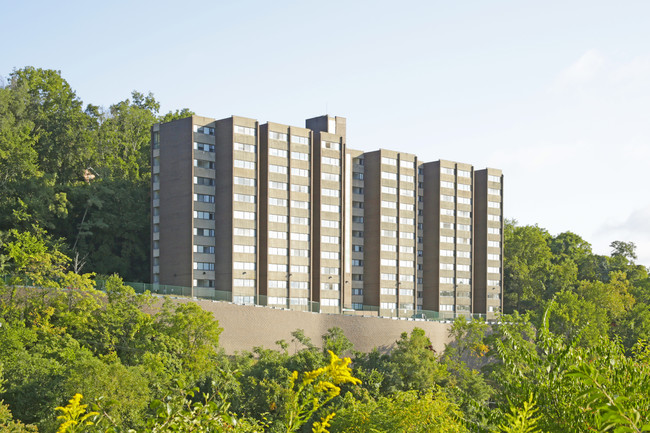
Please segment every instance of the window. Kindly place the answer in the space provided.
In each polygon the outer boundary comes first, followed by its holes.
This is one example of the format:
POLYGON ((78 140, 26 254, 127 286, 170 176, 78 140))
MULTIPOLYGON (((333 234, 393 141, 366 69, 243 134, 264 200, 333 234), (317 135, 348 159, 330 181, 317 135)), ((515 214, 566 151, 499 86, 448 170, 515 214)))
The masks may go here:
POLYGON ((194 132, 207 135, 214 135, 215 129, 212 127, 194 125, 194 132))
POLYGON ((353 172, 353 179, 356 180, 363 180, 364 178, 363 173, 357 172, 353 172))
POLYGON ((251 279, 234 279, 233 281, 233 285, 239 287, 254 287, 255 285, 255 280, 251 279))
MULTIPOLYGON (((239 177, 235 176, 233 179, 233 183, 238 185, 249 186, 255 186, 257 181, 253 178, 249 178, 239 177)), ((198 178, 201 179, 206 179, 204 178, 198 178)), ((214 182, 211 184, 214 185, 214 182)))
POLYGON ((309 202, 305 201, 291 200, 291 207, 301 209, 309 209, 309 202))
POLYGON ((381 186, 381 192, 383 193, 396 195, 397 193, 397 188, 393 187, 385 186, 381 186))
POLYGON ((214 254, 214 246, 196 245, 194 245, 193 248, 194 252, 204 254, 214 254))
POLYGON ((497 235, 501 233, 501 232, 500 228, 488 227, 487 233, 488 232, 490 234, 497 234, 497 235))
POLYGON ((500 215, 496 215, 488 214, 488 220, 491 221, 495 221, 499 222, 501 221, 501 217, 500 215))
POLYGON ((291 249, 291 256, 304 257, 309 257, 309 250, 305 249, 291 249))
POLYGON ((399 266, 402 267, 410 268, 414 267, 414 261, 410 260, 400 260, 399 262, 399 266))
POLYGON ((233 200, 237 202, 255 203, 256 199, 254 195, 238 194, 234 194, 233 200))
POLYGON ((292 184, 291 187, 291 191, 295 192, 308 193, 309 193, 309 186, 304 185, 292 184))
POLYGON ((256 163, 251 161, 247 161, 239 160, 235 159, 233 163, 234 167, 246 169, 250 169, 255 170, 256 166, 256 163))
POLYGON ((359 165, 364 165, 364 158, 360 158, 358 157, 353 159, 353 163, 359 165))
POLYGON ((198 211, 194 211, 194 218, 208 220, 214 220, 214 213, 210 212, 198 211))
POLYGON ((449 250, 443 249, 441 250, 440 251, 440 256, 447 257, 452 257, 454 256, 454 252, 453 250, 449 250))
POLYGON ((397 265, 397 261, 393 259, 380 259, 380 265, 383 266, 387 266, 396 267, 397 265))
POLYGON ((324 290, 331 290, 338 291, 339 289, 339 283, 321 283, 321 289, 324 290))
POLYGON ((500 204, 501 203, 496 202, 488 201, 488 207, 491 208, 499 209, 501 207, 500 204))
POLYGON ((500 241, 494 241, 488 240, 487 245, 489 247, 493 247, 500 248, 500 241))
POLYGON ((324 212, 328 212, 339 213, 340 211, 340 206, 323 204, 321 206, 321 210, 324 212))
POLYGON ((324 180, 338 182, 339 182, 340 178, 341 177, 337 174, 335 174, 323 172, 321 177, 323 181, 324 180))
POLYGON ((362 238, 364 236, 364 232, 362 231, 357 230, 353 230, 352 232, 352 236, 355 237, 362 238))
POLYGON ((363 289, 357 288, 353 288, 352 291, 352 295, 361 296, 363 295, 363 289))
POLYGON ((441 222, 440 225, 441 228, 450 229, 454 230, 454 223, 445 222, 441 222))
POLYGON ((324 306, 335 306, 333 307, 339 306, 339 300, 337 299, 330 299, 324 298, 326 299, 321 298, 321 305, 324 306))
POLYGON ((363 223, 364 221, 364 217, 362 216, 352 216, 352 222, 355 223, 363 223))
POLYGON ((400 195, 410 197, 414 197, 414 192, 413 190, 401 189, 400 190, 400 195))
POLYGON ((340 150, 340 144, 335 142, 322 141, 322 148, 324 148, 334 150, 340 150))
POLYGON ((400 166, 405 168, 409 168, 413 169, 414 167, 414 163, 413 161, 401 160, 400 161, 400 166))
POLYGON ((321 258, 323 259, 338 260, 339 258, 339 252, 323 251, 321 253, 321 258))
POLYGON ((381 174, 381 178, 391 180, 397 180, 397 174, 395 173, 383 172, 382 170, 381 174))
POLYGON ((291 154, 291 158, 294 159, 298 160, 307 161, 309 160, 309 154, 307 153, 292 151, 291 154))
POLYGON ((394 209, 398 208, 397 207, 397 203, 393 202, 385 201, 381 201, 381 206, 385 208, 394 209))
POLYGON ((380 290, 380 294, 385 295, 390 295, 395 296, 396 294, 396 289, 392 288, 381 288, 380 290))
POLYGON ((290 283, 290 287, 293 289, 308 289, 309 287, 309 283, 305 281, 293 281, 290 283))
POLYGON ((269 213, 268 220, 269 222, 282 223, 287 223, 287 222, 288 219, 286 215, 270 214, 269 213))
POLYGON ((268 230, 269 238, 274 239, 281 239, 286 240, 287 238, 287 232, 283 231, 278 231, 268 230))
POLYGON ((471 213, 472 212, 468 211, 459 210, 458 212, 458 216, 460 217, 471 218, 471 213))
POLYGON ((253 245, 243 245, 233 244, 233 252, 240 253, 245 253, 254 254, 256 251, 256 247, 253 245))
POLYGON ((445 174, 454 175, 455 173, 453 168, 443 167, 441 167, 441 173, 445 174))
POLYGON ((380 303, 380 308, 383 309, 396 309, 396 303, 385 302, 381 302, 383 303, 380 303))
POLYGON ((492 260, 499 261, 500 259, 500 254, 488 254, 488 260, 492 260))
POLYGON ((339 275, 339 268, 337 267, 322 267, 321 269, 321 273, 323 274, 332 275, 339 275))
POLYGON ((454 201, 454 196, 447 195, 441 194, 440 199, 444 202, 449 202, 453 203, 454 201))
POLYGON ((397 277, 396 274, 383 273, 379 275, 382 280, 392 281, 396 281, 397 277))
POLYGON ((287 254, 287 249, 285 248, 269 247, 268 249, 268 253, 269 255, 273 255, 286 256, 287 254))
POLYGON ((445 304, 440 304, 440 311, 454 311, 454 307, 453 305, 445 304))
POLYGON ((292 168, 291 169, 291 175, 297 176, 308 177, 309 177, 309 171, 308 169, 292 168))
POLYGON ((285 264, 277 264, 269 263, 268 266, 268 271, 273 272, 287 272, 287 265, 285 264))
POLYGON ((235 295, 232 302, 236 304, 243 305, 253 305, 254 303, 254 296, 249 296, 235 295))
POLYGON ((458 230, 469 231, 471 231, 471 225, 465 224, 458 224, 457 227, 458 230))
POLYGON ((454 243, 454 237, 452 236, 440 236, 440 242, 449 243, 454 243))
POLYGON ((457 189, 461 191, 471 191, 471 186, 468 184, 463 184, 459 183, 457 186, 457 189))
POLYGON ((287 158, 287 151, 282 149, 272 148, 270 146, 269 151, 269 156, 274 156, 282 158, 287 158))
POLYGON ((359 259, 352 259, 352 266, 362 266, 364 265, 364 261, 359 259))
POLYGON ((500 281, 498 280, 488 280, 487 282, 488 286, 500 287, 500 281))
POLYGON ((352 245, 352 251, 355 252, 363 252, 364 250, 363 246, 361 245, 352 245))
POLYGON ((394 252, 398 251, 396 245, 383 244, 382 243, 380 247, 381 251, 394 252))
POLYGON ((305 233, 298 233, 292 232, 291 235, 291 240, 296 241, 304 241, 308 242, 309 240, 309 234, 305 233))
POLYGON ((414 239, 415 236, 414 233, 408 232, 400 232, 400 238, 405 239, 414 239))
POLYGON ((339 237, 335 236, 328 236, 324 235, 322 236, 321 237, 321 242, 325 243, 338 244, 339 244, 339 237))
POLYGON ((234 150, 247 152, 251 153, 255 153, 256 151, 256 145, 251 144, 247 144, 236 142, 234 142, 234 150))
POLYGON ((409 246, 400 246, 399 251, 401 252, 399 253, 404 253, 413 254, 414 248, 415 247, 409 246))
POLYGON ((471 245, 471 240, 470 238, 458 237, 457 238, 457 244, 460 244, 471 245))
POLYGON ((453 271, 454 269, 454 264, 450 263, 440 263, 440 269, 443 270, 449 270, 453 271))
POLYGON ((412 275, 400 275, 399 280, 402 282, 413 282, 414 280, 414 276, 412 275))
POLYGON ((384 222, 396 224, 397 222, 397 217, 393 216, 386 215, 382 215, 381 217, 381 221, 384 222))
POLYGON ((457 202, 461 204, 466 204, 471 205, 472 202, 471 198, 459 197, 458 196, 457 202))
POLYGON ((457 270, 460 271, 467 271, 467 272, 471 271, 471 269, 470 265, 460 264, 457 265, 457 270))
POLYGON ((471 258, 471 252, 467 251, 457 251, 457 252, 456 256, 459 258, 471 258))
MULTIPOLYGON (((287 134, 273 131, 269 131, 269 138, 271 139, 283 141, 287 142, 287 134)), ((285 158, 286 156, 286 151, 285 153, 285 158)))
POLYGON ((445 181, 441 181, 441 187, 452 189, 454 189, 454 183, 452 182, 445 181))
POLYGON ((293 143, 309 145, 309 137, 305 137, 293 135, 291 135, 291 142, 293 143))
POLYGON ((400 210, 412 211, 414 210, 414 206, 413 204, 401 203, 400 202, 400 207, 399 205, 400 210))
POLYGON ((440 277, 440 283, 445 284, 453 284, 454 282, 454 278, 452 277, 440 277))
POLYGON ((360 187, 353 187, 352 189, 354 194, 364 194, 364 188, 360 187))
POLYGON ((386 157, 381 157, 381 163, 393 166, 397 166, 397 160, 392 158, 386 157))
POLYGON ((339 227, 339 221, 327 220, 321 220, 321 223, 322 227, 333 228, 338 229, 339 227))
POLYGON ((381 230, 381 236, 390 237, 395 238, 396 236, 396 231, 386 230, 381 230))
POLYGON ((400 296, 413 296, 413 289, 400 289, 399 292, 400 296))
POLYGON ((215 197, 214 195, 204 194, 194 194, 194 200, 200 202, 211 203, 215 203, 215 197))
POLYGON ((269 280, 268 283, 268 287, 271 288, 277 288, 286 289, 287 285, 287 281, 285 280, 269 280))
POLYGON ((238 236, 255 237, 256 233, 256 230, 254 229, 239 228, 235 227, 234 229, 233 227, 233 235, 238 236))
POLYGON ((269 197, 269 205, 271 205, 285 207, 287 206, 287 200, 285 199, 276 198, 272 197, 269 197))
POLYGON ((458 172, 457 171, 459 177, 471 177, 471 175, 470 171, 462 170, 459 169, 458 172))
POLYGON ((214 229, 210 229, 194 228, 194 235, 198 236, 213 237, 215 236, 215 231, 214 229))
POLYGON ((488 181, 500 183, 501 181, 501 177, 499 176, 492 175, 488 175, 488 181))
POLYGON ((287 167, 285 166, 281 166, 270 164, 269 165, 269 172, 283 174, 287 174, 287 167))
POLYGON ((363 281, 363 274, 352 274, 352 280, 355 281, 363 281))
POLYGON ((455 216, 454 215, 455 213, 453 209, 449 209, 441 208, 441 215, 455 216))
POLYGON ((338 190, 323 188, 322 190, 322 194, 323 196, 334 197, 339 197, 339 190, 338 190))
POLYGON ((296 217, 292 216, 291 218, 291 222, 292 224, 301 225, 309 225, 309 218, 305 217, 296 217))
POLYGON ((409 175, 405 175, 404 174, 400 175, 400 181, 403 182, 408 182, 413 183, 414 181, 414 176, 409 175))
POLYGON ((234 133, 247 135, 251 136, 255 136, 256 132, 255 128, 247 127, 236 125, 234 125, 234 133))
POLYGON ((210 169, 214 169, 216 164, 212 161, 194 159, 194 166, 200 168, 210 169))
POLYGON ((335 166, 340 166, 340 162, 339 159, 332 158, 324 156, 322 158, 322 162, 323 164, 327 164, 335 166))
POLYGON ((197 150, 209 152, 214 152, 215 150, 215 146, 211 144, 196 142, 194 142, 194 149, 197 150))
POLYGON ((269 296, 267 299, 267 303, 269 304, 276 305, 286 305, 286 297, 279 297, 269 296))
POLYGON ((500 273, 500 267, 488 267, 487 269, 488 273, 500 273))
POLYGON ((239 270, 255 270, 256 266, 254 262, 239 262, 235 261, 237 262, 233 262, 233 268, 239 270))
POLYGON ((291 272, 296 273, 308 273, 309 271, 309 266, 305 265, 291 265, 291 272))

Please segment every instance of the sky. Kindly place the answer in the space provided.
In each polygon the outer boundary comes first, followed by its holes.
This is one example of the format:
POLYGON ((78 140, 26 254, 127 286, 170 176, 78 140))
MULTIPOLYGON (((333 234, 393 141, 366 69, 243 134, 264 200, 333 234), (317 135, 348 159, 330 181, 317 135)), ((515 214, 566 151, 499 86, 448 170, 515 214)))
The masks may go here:
POLYGON ((128 98, 133 90, 154 93, 164 112, 186 107, 202 116, 220 118, 236 115, 299 126, 308 118, 324 114, 347 117, 347 143, 350 148, 369 151, 384 148, 412 153, 425 161, 445 159, 473 164, 476 169, 492 167, 504 170, 504 214, 522 224, 538 224, 554 235, 571 230, 592 244, 596 253, 609 254, 612 240, 632 241, 637 245, 638 263, 650 264, 650 1, 551 0, 535 2, 517 0, 467 1, 229 1, 114 1, 108 2, 0 0, 0 77, 26 65, 59 70, 84 102, 106 107, 128 98))

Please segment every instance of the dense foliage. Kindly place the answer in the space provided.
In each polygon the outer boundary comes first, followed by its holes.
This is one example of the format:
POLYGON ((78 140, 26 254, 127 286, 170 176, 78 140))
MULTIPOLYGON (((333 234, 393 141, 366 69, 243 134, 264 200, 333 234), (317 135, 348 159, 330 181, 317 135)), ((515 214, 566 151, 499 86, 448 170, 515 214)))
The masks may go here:
POLYGON ((192 115, 187 109, 158 116, 160 105, 151 94, 147 95, 134 91, 129 99, 117 102, 107 109, 89 104, 85 106, 58 71, 27 67, 10 73, 5 86, 0 86, 0 232, 12 229, 31 230, 34 223, 44 228, 56 239, 61 239, 61 249, 74 259, 74 267, 103 274, 118 273, 131 281, 147 281, 149 273, 149 234, 150 128, 154 123, 192 115))
POLYGON ((151 124, 189 115, 187 110, 158 116, 159 105, 152 96, 134 92, 131 98, 104 109, 82 103, 58 72, 27 67, 13 72, 0 92, 0 275, 12 276, 0 281, 0 432, 166 432, 170 431, 225 432, 636 432, 650 431, 650 283, 647 267, 636 264, 635 244, 615 240, 610 257, 594 254, 588 242, 569 232, 553 236, 541 227, 505 222, 504 313, 497 324, 459 319, 450 327, 451 344, 437 354, 423 329, 403 334, 389 352, 358 353, 339 328, 330 329, 316 345, 298 329, 275 349, 261 348, 227 357, 218 346, 220 330, 216 319, 193 303, 137 294, 116 275, 107 278, 103 291, 96 290, 96 274, 120 274, 135 281, 147 279, 149 142, 151 124))

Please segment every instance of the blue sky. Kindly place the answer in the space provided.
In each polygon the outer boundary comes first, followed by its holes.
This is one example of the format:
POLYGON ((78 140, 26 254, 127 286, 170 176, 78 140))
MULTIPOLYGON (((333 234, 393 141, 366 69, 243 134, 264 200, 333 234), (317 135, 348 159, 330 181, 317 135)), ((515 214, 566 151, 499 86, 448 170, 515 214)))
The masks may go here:
POLYGON ((153 92, 165 111, 185 107, 205 116, 219 118, 234 114, 294 125, 304 125, 304 119, 326 113, 348 118, 348 146, 363 150, 388 148, 417 154, 423 160, 449 159, 473 164, 476 168, 495 167, 505 170, 505 215, 524 224, 538 224, 556 234, 570 229, 592 243, 596 252, 607 253, 612 240, 635 241, 640 262, 650 266, 650 42, 650 1, 557 1, 531 2, 496 0, 492 1, 356 1, 125 2, 22 1, 0 3, 0 76, 27 65, 60 70, 84 102, 106 106, 129 97, 131 91, 153 92))

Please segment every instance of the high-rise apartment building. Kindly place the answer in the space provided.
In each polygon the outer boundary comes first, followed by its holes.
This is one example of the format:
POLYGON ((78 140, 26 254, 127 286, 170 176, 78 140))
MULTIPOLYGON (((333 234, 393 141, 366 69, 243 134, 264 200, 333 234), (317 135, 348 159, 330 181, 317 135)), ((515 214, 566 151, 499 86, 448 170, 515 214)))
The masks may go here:
POLYGON ((431 310, 450 317, 455 313, 484 313, 489 318, 502 309, 503 177, 499 169, 474 170, 471 165, 448 161, 422 162, 414 155, 385 149, 366 153, 346 147, 346 118, 325 116, 308 119, 304 128, 233 116, 222 120, 193 116, 152 127, 152 282, 162 284, 191 286, 197 295, 225 292, 233 302, 307 310, 309 305, 318 305, 318 311, 371 310, 381 315, 408 317, 431 310))

